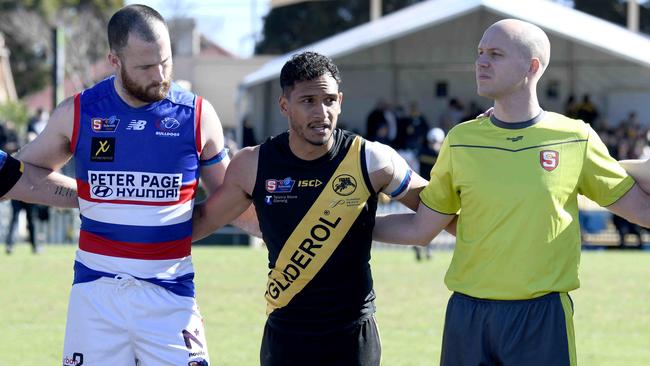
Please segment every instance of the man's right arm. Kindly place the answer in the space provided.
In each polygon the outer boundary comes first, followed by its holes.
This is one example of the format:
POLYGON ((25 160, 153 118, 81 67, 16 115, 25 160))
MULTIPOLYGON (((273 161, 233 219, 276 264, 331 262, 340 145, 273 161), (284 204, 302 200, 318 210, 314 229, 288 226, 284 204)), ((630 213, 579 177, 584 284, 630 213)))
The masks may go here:
POLYGON ((377 217, 373 233, 373 239, 382 242, 401 244, 408 244, 426 246, 454 219, 455 215, 446 215, 432 210, 421 202, 418 207, 417 212, 405 214, 396 214, 377 217))
POLYGON ((34 140, 23 147, 17 154, 17 158, 24 162, 39 167, 55 171, 61 168, 69 159, 71 155, 70 144, 73 129, 74 115, 74 98, 71 97, 63 101, 53 112, 43 132, 34 140))
POLYGON ((193 217, 193 229, 192 240, 195 241, 203 238, 237 218, 248 209, 252 202, 251 194, 255 183, 258 148, 245 148, 234 156, 227 169, 223 183, 202 203, 195 205, 193 217))

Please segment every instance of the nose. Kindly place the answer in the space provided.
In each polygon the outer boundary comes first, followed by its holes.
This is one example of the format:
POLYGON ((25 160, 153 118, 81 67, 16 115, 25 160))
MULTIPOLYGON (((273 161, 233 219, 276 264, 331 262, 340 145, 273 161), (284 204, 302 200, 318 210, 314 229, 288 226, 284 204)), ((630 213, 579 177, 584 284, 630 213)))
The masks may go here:
POLYGON ((314 115, 320 119, 324 119, 328 114, 328 106, 324 103, 317 103, 315 106, 314 111, 314 115))
POLYGON ((165 73, 164 66, 162 65, 157 65, 157 66, 152 69, 154 69, 152 77, 154 81, 159 82, 161 82, 165 80, 165 73))
POLYGON ((484 54, 478 56, 475 62, 476 67, 487 67, 489 64, 486 56, 484 54))

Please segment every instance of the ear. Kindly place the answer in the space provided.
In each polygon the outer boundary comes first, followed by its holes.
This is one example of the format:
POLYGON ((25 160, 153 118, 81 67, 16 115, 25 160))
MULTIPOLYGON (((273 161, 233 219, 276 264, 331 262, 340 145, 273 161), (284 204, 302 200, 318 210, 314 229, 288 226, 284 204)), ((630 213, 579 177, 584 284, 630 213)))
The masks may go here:
POLYGON ((287 97, 282 93, 278 100, 279 107, 281 112, 283 116, 288 117, 289 117, 289 113, 288 109, 289 105, 289 101, 287 97))
POLYGON ((121 61, 117 55, 112 51, 108 54, 107 58, 109 65, 111 65, 115 71, 119 70, 121 65, 121 61))
POLYGON ((342 105, 343 101, 343 93, 341 92, 337 93, 339 94, 339 109, 342 105))
POLYGON ((530 64, 529 69, 529 73, 535 75, 537 75, 541 69, 542 67, 540 60, 537 58, 532 58, 530 64))

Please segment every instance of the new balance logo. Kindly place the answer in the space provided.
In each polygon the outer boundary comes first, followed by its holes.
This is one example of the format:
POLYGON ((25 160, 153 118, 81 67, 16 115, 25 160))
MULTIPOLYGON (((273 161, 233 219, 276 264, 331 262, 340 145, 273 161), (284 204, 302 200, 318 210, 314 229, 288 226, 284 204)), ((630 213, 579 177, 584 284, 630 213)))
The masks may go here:
POLYGON ((128 130, 132 130, 139 131, 144 130, 147 123, 147 121, 143 120, 131 120, 126 129, 128 130))

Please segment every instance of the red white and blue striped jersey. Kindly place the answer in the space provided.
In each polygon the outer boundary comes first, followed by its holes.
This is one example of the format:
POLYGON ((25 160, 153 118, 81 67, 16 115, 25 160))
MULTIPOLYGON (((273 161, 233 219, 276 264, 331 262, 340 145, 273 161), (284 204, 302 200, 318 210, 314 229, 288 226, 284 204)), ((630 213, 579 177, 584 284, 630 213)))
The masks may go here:
POLYGON ((181 296, 194 296, 194 273, 191 257, 192 212, 199 175, 201 98, 173 85, 166 99, 138 108, 129 107, 116 93, 113 76, 74 96, 74 128, 70 148, 74 155, 81 221, 79 248, 76 255, 74 283, 88 282, 103 276, 125 274, 160 285, 181 296))

